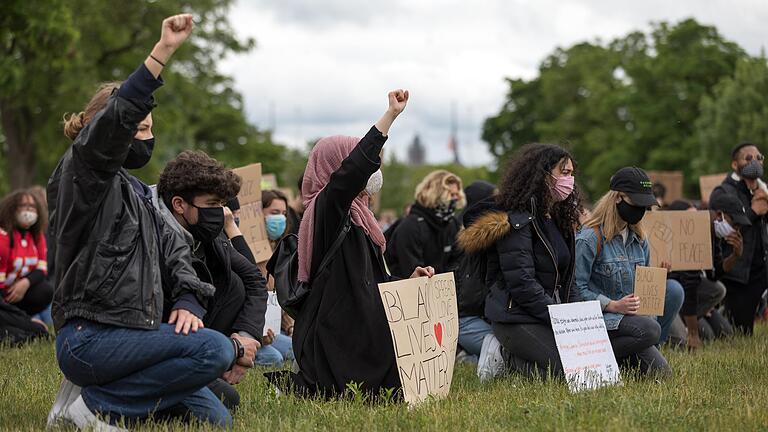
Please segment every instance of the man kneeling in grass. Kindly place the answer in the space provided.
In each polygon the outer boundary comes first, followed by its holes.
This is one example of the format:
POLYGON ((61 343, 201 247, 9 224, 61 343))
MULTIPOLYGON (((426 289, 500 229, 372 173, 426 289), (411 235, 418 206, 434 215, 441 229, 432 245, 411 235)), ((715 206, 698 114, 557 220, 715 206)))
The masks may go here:
POLYGON ((203 318, 204 326, 231 337, 242 348, 232 369, 208 386, 231 410, 240 402, 238 392, 231 386, 239 383, 253 365, 256 352, 261 346, 267 300, 266 281, 257 267, 252 254, 230 211, 223 205, 238 194, 242 181, 234 172, 203 152, 197 151, 184 151, 167 164, 160 176, 153 202, 170 226, 184 237, 192 251, 194 267, 200 279, 215 285, 216 292, 203 318))

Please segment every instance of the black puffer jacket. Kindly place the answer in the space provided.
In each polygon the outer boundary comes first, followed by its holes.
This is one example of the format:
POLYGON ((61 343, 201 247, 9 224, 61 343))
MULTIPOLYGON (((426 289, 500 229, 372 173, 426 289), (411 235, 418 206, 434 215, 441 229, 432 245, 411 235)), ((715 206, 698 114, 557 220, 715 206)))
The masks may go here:
POLYGON ((454 269, 458 256, 453 246, 460 228, 458 220, 454 217, 444 220, 437 217, 433 210, 425 208, 418 204, 413 204, 410 214, 401 221, 393 233, 385 255, 392 275, 401 278, 408 278, 417 266, 433 266, 436 273, 442 273, 454 269))
MULTIPOLYGON (((467 238, 461 243, 468 253, 488 252, 486 285, 490 288, 485 307, 485 316, 493 322, 512 323, 550 323, 547 306, 558 303, 579 301, 578 291, 573 288, 574 265, 572 259, 566 274, 560 274, 555 263, 554 249, 547 238, 532 201, 532 212, 509 212, 493 211, 480 216, 461 236, 467 238)), ((562 233, 573 258, 575 244, 573 233, 562 233)))
POLYGON ((140 183, 122 168, 139 123, 147 116, 153 106, 151 95, 145 100, 129 99, 119 96, 119 91, 112 94, 107 104, 80 133, 60 161, 48 183, 48 200, 50 207, 50 230, 55 243, 56 286, 53 303, 54 326, 59 330, 70 318, 79 317, 117 326, 146 329, 160 328, 164 296, 169 295, 174 300, 186 293, 194 293, 202 304, 215 292, 213 286, 200 281, 191 265, 190 249, 186 243, 154 210, 149 196, 140 196, 136 188, 140 183))
MULTIPOLYGON (((457 247, 462 254, 459 267, 455 272, 457 294, 458 312, 460 317, 473 316, 484 317, 485 302, 488 292, 486 281, 488 254, 487 250, 476 251, 473 245, 477 231, 464 229, 457 235, 457 247), (467 248, 474 251, 474 253, 467 252, 467 248)), ((471 227, 478 218, 484 214, 496 210, 495 201, 493 197, 489 197, 468 207, 463 214, 463 222, 465 227, 471 227)))

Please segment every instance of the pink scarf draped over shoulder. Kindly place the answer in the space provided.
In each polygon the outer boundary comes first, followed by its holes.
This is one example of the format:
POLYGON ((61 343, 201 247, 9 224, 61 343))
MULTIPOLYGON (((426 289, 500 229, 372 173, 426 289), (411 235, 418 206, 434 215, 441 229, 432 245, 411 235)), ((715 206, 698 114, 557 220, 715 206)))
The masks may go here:
MULTIPOLYGON (((315 226, 316 198, 329 182, 332 174, 340 168, 343 162, 359 142, 361 138, 337 135, 324 138, 318 141, 310 153, 302 184, 302 192, 305 212, 300 225, 298 250, 299 258, 299 264, 298 279, 303 282, 309 281, 313 253, 315 226)), ((368 207, 369 197, 361 192, 353 201, 350 210, 351 220, 353 224, 361 228, 383 252, 386 246, 386 240, 374 215, 368 207)))

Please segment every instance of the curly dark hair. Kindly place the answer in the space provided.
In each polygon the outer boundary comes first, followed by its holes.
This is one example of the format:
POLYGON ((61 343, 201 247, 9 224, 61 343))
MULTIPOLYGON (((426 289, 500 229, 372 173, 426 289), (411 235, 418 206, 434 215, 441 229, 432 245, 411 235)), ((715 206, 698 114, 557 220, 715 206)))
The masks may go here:
POLYGON ((12 192, 5 197, 0 202, 0 228, 11 234, 16 228, 16 212, 22 201, 25 196, 31 197, 34 202, 38 217, 37 222, 29 228, 29 232, 36 236, 41 233, 45 232, 48 222, 48 216, 46 207, 41 203, 33 192, 29 189, 20 189, 12 192))
POLYGON ((204 194, 211 194, 220 198, 225 202, 237 196, 241 187, 241 178, 230 169, 201 151, 192 151, 188 150, 181 153, 166 165, 160 176, 157 187, 158 193, 168 208, 172 208, 171 200, 175 196, 179 196, 189 203, 193 201, 194 197, 204 194))
POLYGON ((576 170, 576 162, 568 151, 557 145, 534 143, 523 146, 508 160, 504 176, 500 185, 497 203, 500 208, 506 211, 512 210, 517 211, 531 212, 531 197, 535 198, 537 206, 537 215, 549 213, 555 223, 563 233, 573 232, 579 224, 579 218, 583 210, 579 188, 574 185, 574 191, 565 201, 555 202, 550 194, 551 171, 558 164, 563 164, 570 159, 576 170))

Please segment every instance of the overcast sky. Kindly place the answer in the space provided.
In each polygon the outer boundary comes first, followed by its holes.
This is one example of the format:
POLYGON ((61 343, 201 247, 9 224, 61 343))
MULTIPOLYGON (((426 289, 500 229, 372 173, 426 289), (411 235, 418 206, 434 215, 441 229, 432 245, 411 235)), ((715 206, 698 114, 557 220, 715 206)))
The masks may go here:
POLYGON ((755 55, 767 44, 768 0, 664 0, 623 1, 595 0, 565 1, 546 0, 385 0, 238 0, 229 17, 238 35, 255 37, 258 47, 247 55, 230 57, 219 66, 235 78, 236 86, 243 94, 249 119, 262 129, 274 126, 276 141, 301 148, 310 139, 334 134, 363 135, 386 108, 386 92, 392 88, 410 89, 411 101, 391 131, 387 147, 403 159, 415 134, 419 134, 427 149, 427 161, 437 163, 451 160, 449 145, 451 103, 455 102, 459 126, 458 137, 462 162, 471 165, 489 164, 492 159, 480 137, 483 119, 498 112, 507 90, 504 77, 534 78, 539 62, 557 46, 566 47, 581 41, 608 40, 638 29, 648 31, 650 21, 677 21, 689 17, 717 27, 721 33, 755 55))

